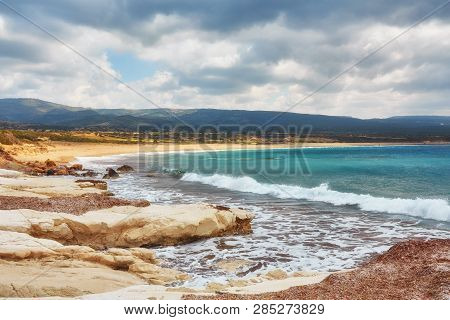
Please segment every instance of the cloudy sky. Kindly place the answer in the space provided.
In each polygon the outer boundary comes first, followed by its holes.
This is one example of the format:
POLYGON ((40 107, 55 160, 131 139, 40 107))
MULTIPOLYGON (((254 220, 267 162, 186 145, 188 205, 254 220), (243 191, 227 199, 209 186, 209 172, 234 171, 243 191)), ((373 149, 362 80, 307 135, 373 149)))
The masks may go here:
MULTIPOLYGON (((210 108, 261 110, 285 110, 334 76, 371 52, 443 3, 445 0, 376 0, 372 1, 348 0, 287 0, 267 1, 245 0, 206 0, 192 1, 170 0, 0 0, 0 98, 31 97, 76 106, 99 108, 150 108, 154 106, 90 64, 1 4, 6 3, 162 107, 177 108, 210 108)), ((423 114, 450 115, 450 4, 430 18, 301 104, 290 110, 295 112, 336 115, 348 115, 364 118, 423 114)))

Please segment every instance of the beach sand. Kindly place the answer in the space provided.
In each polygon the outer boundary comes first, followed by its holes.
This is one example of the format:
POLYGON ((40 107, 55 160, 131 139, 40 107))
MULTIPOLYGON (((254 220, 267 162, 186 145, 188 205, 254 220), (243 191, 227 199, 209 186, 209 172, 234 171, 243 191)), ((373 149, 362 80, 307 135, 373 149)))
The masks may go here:
POLYGON ((266 145, 244 144, 175 144, 171 143, 163 144, 148 144, 144 145, 130 144, 89 143, 59 142, 46 143, 44 146, 26 145, 2 146, 9 152, 19 161, 44 161, 48 159, 62 163, 74 161, 78 157, 104 156, 145 152, 165 152, 188 151, 209 151, 230 150, 253 149, 284 148, 319 147, 334 147, 367 146, 394 145, 387 143, 382 144, 378 143, 315 143, 293 144, 274 144, 266 145))

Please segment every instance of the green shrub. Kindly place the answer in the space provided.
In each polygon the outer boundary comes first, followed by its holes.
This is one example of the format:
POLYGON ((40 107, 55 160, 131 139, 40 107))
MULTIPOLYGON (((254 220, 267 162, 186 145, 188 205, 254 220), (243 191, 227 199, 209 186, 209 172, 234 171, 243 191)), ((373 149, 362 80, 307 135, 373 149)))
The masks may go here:
POLYGON ((37 141, 40 136, 40 134, 41 133, 32 131, 26 130, 14 130, 10 132, 19 140, 26 140, 34 142, 37 141))
POLYGON ((19 141, 12 132, 8 131, 0 131, 0 144, 7 145, 19 144, 19 141))

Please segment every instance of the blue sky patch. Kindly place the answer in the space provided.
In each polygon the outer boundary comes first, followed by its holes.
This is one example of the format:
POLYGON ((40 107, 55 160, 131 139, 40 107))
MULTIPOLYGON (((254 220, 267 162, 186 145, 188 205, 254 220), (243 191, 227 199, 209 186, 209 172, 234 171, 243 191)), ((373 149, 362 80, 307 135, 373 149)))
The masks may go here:
POLYGON ((112 67, 122 75, 122 81, 129 82, 139 80, 153 75, 157 69, 157 64, 150 61, 140 59, 133 54, 128 52, 119 52, 111 50, 107 50, 107 55, 112 67))

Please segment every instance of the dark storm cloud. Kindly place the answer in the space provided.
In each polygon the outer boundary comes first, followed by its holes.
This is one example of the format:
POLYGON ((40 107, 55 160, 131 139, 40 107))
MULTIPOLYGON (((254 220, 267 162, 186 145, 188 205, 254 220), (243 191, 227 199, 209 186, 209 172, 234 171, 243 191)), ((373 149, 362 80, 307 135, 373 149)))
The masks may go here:
POLYGON ((22 60, 32 62, 40 62, 45 60, 45 53, 40 50, 33 44, 24 43, 23 41, 4 39, 0 39, 0 59, 4 59, 4 58, 16 60, 22 60))
POLYGON ((192 87, 196 87, 200 89, 202 93, 211 94, 222 94, 243 92, 251 86, 254 85, 264 85, 272 80, 272 76, 267 70, 262 68, 240 65, 236 67, 224 68, 204 68, 189 74, 178 74, 180 78, 180 84, 192 87))
MULTIPOLYGON (((285 15, 289 24, 292 28, 323 28, 329 30, 348 24, 359 23, 364 20, 400 25, 408 24, 420 18, 441 4, 444 0, 381 0, 375 1, 343 0, 339 1, 331 0, 287 0, 269 1, 247 0, 199 0, 195 1, 173 0, 98 0, 94 1, 82 0, 42 0, 38 1, 30 0, 10 1, 11 5, 29 15, 56 18, 78 24, 82 24, 91 26, 120 29, 125 32, 137 23, 151 19, 157 14, 176 14, 190 19, 192 24, 204 29, 227 32, 269 22, 281 15, 285 15)), ((439 12, 438 17, 442 19, 450 19, 450 10, 439 12)), ((7 12, 3 6, 0 11, 7 12)))
MULTIPOLYGON (((426 65, 416 71, 417 76, 414 78, 404 82, 400 83, 395 86, 396 91, 410 93, 424 92, 431 93, 439 91, 447 91, 447 94, 450 94, 450 70, 448 67, 450 60, 447 65, 443 65, 433 64, 426 65), (428 76, 432 73, 432 77, 428 76)), ((450 106, 450 101, 447 105, 450 106)))

